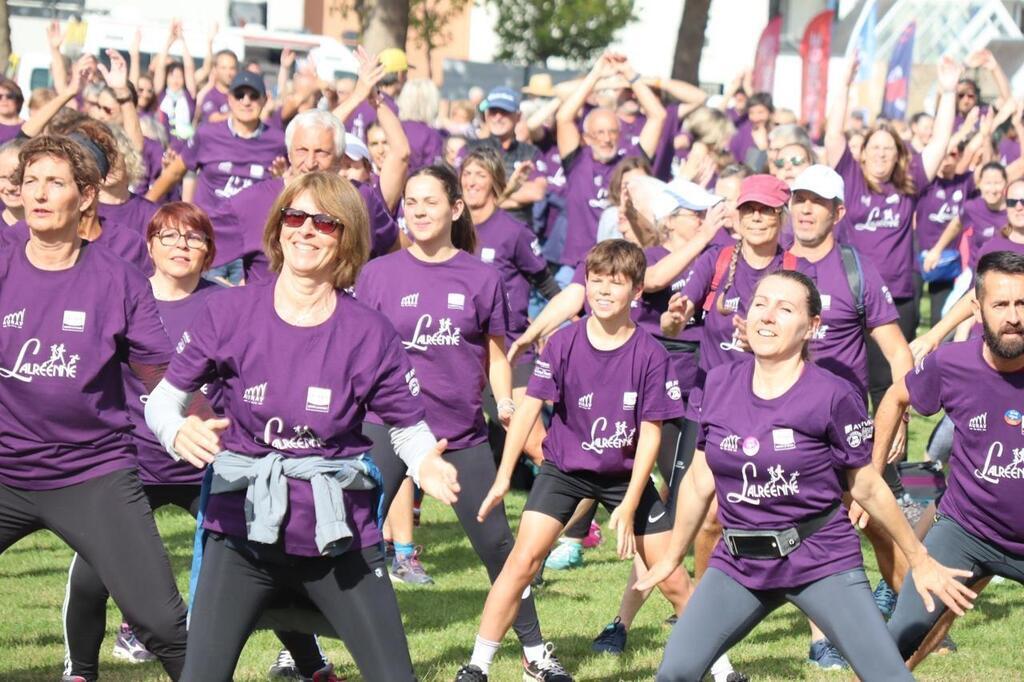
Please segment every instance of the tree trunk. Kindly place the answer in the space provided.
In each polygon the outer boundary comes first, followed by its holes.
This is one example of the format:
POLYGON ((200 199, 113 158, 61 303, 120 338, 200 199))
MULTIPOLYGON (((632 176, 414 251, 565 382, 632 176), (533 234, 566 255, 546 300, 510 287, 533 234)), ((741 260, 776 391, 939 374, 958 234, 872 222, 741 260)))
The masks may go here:
POLYGON ((12 50, 10 30, 8 4, 7 0, 0 0, 0 75, 6 74, 12 50))
POLYGON ((370 53, 376 53, 386 48, 396 48, 405 49, 409 20, 409 2, 396 0, 365 0, 363 34, 362 41, 370 53))
POLYGON ((685 6, 679 27, 673 61, 672 78, 695 84, 699 83, 699 64, 705 40, 705 33, 707 26, 710 0, 685 0, 685 6))

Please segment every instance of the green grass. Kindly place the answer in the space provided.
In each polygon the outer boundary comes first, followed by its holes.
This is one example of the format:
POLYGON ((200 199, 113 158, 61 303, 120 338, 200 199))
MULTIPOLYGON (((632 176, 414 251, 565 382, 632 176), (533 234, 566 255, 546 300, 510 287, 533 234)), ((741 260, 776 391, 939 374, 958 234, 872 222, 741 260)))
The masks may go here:
MULTIPOLYGON (((652 598, 630 630, 628 652, 620 658, 590 653, 590 641, 614 615, 630 566, 614 557, 614 548, 607 542, 587 552, 585 567, 566 573, 546 572, 547 584, 535 594, 545 636, 556 643, 561 660, 582 680, 651 680, 670 630, 660 623, 672 610, 660 595, 652 598)), ((469 654, 488 585, 486 575, 450 511, 428 500, 417 541, 425 545, 424 564, 438 584, 425 590, 399 585, 397 589, 414 662, 421 681, 450 680, 469 654)), ((0 681, 17 682, 59 679, 63 655, 60 616, 70 551, 50 533, 37 533, 9 549, 0 559, 0 583, 4 616, 0 624, 0 681)), ((1024 593, 1014 582, 990 587, 974 610, 952 631, 961 651, 953 655, 931 657, 917 672, 921 680, 1023 680, 1022 665, 1015 655, 1024 626, 1024 593)), ((806 621, 793 607, 786 607, 774 613, 729 654, 736 666, 758 680, 847 680, 849 675, 816 673, 804 663, 808 647, 806 621)), ((159 526, 170 551, 181 589, 186 590, 193 520, 175 509, 157 513, 159 526)), ((103 680, 134 681, 163 679, 159 665, 132 666, 110 658, 109 651, 120 616, 111 603, 108 609, 108 637, 103 646, 103 680)), ((279 647, 271 634, 262 631, 251 638, 241 657, 235 680, 262 680, 279 647)), ((492 670, 491 679, 499 682, 520 680, 515 636, 508 636, 492 670)), ((324 640, 329 655, 352 680, 359 679, 342 644, 334 640, 324 640)), ((916 419, 912 431, 912 453, 920 453, 934 419, 916 419)), ((510 513, 516 523, 525 497, 517 492, 507 500, 510 513)), ((878 578, 869 544, 863 547, 872 582, 878 578)))

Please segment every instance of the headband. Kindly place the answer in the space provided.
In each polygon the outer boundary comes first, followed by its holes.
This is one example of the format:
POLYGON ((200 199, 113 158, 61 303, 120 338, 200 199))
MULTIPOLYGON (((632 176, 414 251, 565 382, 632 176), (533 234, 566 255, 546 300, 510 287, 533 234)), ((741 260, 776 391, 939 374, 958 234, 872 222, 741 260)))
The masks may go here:
POLYGON ((99 171, 100 179, 105 178, 110 168, 110 164, 104 151, 91 139, 85 135, 77 131, 69 134, 68 137, 84 147, 93 159, 99 171))

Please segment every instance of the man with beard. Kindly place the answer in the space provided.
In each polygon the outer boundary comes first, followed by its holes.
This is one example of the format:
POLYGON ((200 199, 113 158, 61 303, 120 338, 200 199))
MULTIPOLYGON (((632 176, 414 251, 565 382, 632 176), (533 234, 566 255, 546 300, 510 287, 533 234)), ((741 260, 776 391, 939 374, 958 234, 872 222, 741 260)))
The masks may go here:
MULTIPOLYGON (((1024 256, 1003 250, 983 256, 978 263, 975 291, 974 315, 983 327, 982 337, 941 346, 888 391, 877 411, 873 460, 878 467, 883 466, 902 411, 910 404, 921 414, 934 414, 943 408, 956 427, 946 492, 938 504, 937 520, 923 541, 930 555, 945 566, 973 571, 969 584, 997 575, 1024 583, 1024 353, 1024 256)), ((888 627, 905 659, 912 657, 946 609, 939 603, 931 610, 916 592, 912 570, 907 576, 888 627)), ((922 649, 912 662, 919 662, 927 652, 922 649)))

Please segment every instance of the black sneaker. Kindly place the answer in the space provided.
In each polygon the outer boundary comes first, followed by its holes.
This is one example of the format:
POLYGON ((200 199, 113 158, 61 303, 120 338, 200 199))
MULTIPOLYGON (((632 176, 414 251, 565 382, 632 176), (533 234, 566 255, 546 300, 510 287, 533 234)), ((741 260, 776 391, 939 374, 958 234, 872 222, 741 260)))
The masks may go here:
POLYGON ((958 652, 958 647, 948 634, 947 634, 935 648, 932 652, 938 655, 944 655, 958 652))
POLYGON ((573 682, 573 678, 553 654, 554 648, 553 644, 549 642, 545 644, 545 651, 542 658, 534 662, 527 661, 524 656, 522 661, 524 672, 522 677, 526 680, 538 680, 544 682, 573 682))
POLYGON ((292 656, 287 648, 282 648, 279 653, 276 660, 268 670, 268 677, 273 680, 302 680, 303 678, 292 656))
POLYGON ((674 627, 678 621, 678 616, 674 614, 667 618, 662 623, 670 627, 674 627))
POLYGON ((741 672, 737 671, 733 671, 726 677, 726 682, 749 682, 749 679, 747 675, 741 672))
POLYGON ((591 647, 593 651, 607 653, 615 655, 621 655, 625 649, 627 638, 627 633, 626 628, 622 625, 620 617, 616 617, 612 623, 608 624, 600 634, 594 639, 591 647))
POLYGON ((467 664, 460 668, 455 678, 455 682, 487 682, 488 676, 476 665, 467 664))

